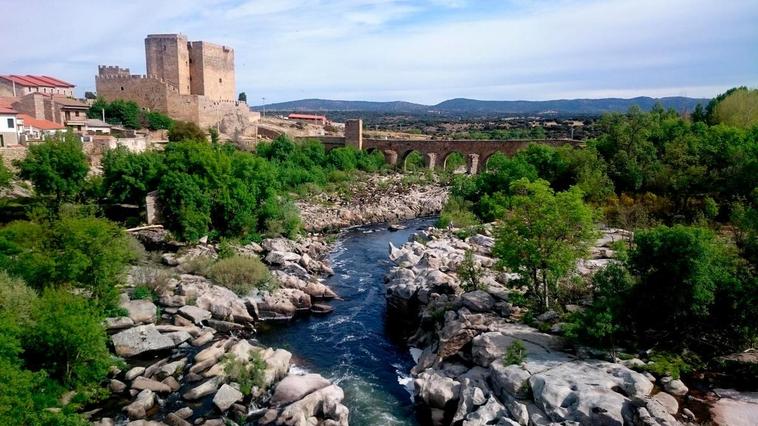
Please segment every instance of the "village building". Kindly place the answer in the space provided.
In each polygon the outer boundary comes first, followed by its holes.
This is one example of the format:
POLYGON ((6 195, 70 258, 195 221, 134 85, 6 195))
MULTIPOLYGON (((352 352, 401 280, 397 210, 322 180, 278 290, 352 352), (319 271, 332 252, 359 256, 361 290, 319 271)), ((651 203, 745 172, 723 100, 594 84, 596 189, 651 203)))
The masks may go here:
POLYGON ((61 124, 51 121, 43 119, 37 119, 27 114, 18 114, 18 120, 17 120, 20 138, 19 142, 36 141, 43 140, 49 136, 53 136, 58 133, 66 131, 66 127, 61 124))
POLYGON ((305 114, 293 113, 288 115, 288 120, 309 123, 324 126, 329 122, 326 117, 322 115, 317 115, 305 114))
POLYGON ((229 47, 202 41, 189 41, 184 34, 151 34, 145 39, 146 75, 132 75, 129 69, 116 66, 99 66, 96 81, 97 95, 108 101, 120 99, 133 101, 145 109, 164 113, 175 119, 194 122, 204 128, 218 125, 222 132, 229 134, 242 133, 250 126, 250 120, 257 115, 251 114, 247 102, 236 100, 234 50, 229 47))
POLYGON ((59 95, 53 95, 36 92, 32 92, 23 96, 17 97, 6 97, 0 98, 0 104, 8 105, 15 110, 20 113, 26 114, 36 119, 51 121, 62 125, 79 132, 83 131, 89 107, 85 102, 59 95))
POLYGON ((70 97, 74 96, 73 92, 75 85, 53 77, 42 75, 0 75, 0 96, 22 97, 31 93, 37 93, 70 97))
POLYGON ((0 106, 0 147, 5 147, 18 145, 18 133, 17 118, 18 112, 11 108, 0 106))
POLYGON ((109 124, 99 119, 87 119, 85 123, 85 129, 86 133, 91 134, 91 133, 98 134, 110 134, 112 126, 109 124))

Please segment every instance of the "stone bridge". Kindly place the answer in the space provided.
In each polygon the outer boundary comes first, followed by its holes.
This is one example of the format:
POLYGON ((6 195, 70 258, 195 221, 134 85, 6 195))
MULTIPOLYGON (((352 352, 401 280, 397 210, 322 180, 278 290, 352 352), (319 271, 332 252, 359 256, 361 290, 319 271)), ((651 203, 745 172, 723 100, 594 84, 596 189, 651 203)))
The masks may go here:
POLYGON ((418 152, 423 156, 425 167, 431 169, 444 166, 452 154, 459 153, 466 159, 466 171, 470 174, 475 174, 485 168, 487 162, 492 155, 499 153, 511 156, 533 143, 554 146, 570 145, 576 147, 581 145, 580 141, 568 139, 508 140, 396 140, 363 138, 362 131, 362 120, 346 120, 345 137, 328 137, 320 138, 327 148, 331 149, 340 146, 353 146, 358 149, 370 152, 378 150, 384 154, 385 159, 390 165, 404 167, 406 159, 414 151, 418 152))

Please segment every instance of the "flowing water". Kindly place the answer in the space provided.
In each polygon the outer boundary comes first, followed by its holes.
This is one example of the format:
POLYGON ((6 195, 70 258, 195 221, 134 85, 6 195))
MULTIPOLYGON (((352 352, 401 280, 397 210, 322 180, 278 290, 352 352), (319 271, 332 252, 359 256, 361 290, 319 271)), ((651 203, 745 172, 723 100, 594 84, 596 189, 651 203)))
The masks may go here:
POLYGON ((416 219, 404 223, 406 229, 394 232, 388 231, 386 226, 371 226, 352 229, 342 234, 330 256, 335 275, 325 281, 342 299, 330 303, 336 310, 327 317, 312 316, 299 318, 287 324, 269 327, 257 335, 258 341, 268 346, 284 348, 292 352, 295 365, 310 372, 318 373, 338 383, 345 392, 345 404, 350 410, 350 424, 359 426, 370 425, 418 425, 408 387, 411 383, 409 373, 414 364, 408 350, 400 337, 409 331, 386 328, 386 304, 383 278, 391 266, 388 257, 388 242, 398 246, 408 241, 410 234, 433 223, 434 219, 416 219))

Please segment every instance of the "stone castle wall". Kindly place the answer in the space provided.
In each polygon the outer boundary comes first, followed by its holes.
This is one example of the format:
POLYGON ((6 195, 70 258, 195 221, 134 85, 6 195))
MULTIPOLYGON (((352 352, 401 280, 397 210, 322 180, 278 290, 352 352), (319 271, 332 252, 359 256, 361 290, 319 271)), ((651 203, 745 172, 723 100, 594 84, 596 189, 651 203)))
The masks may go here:
POLYGON ((191 86, 192 93, 205 96, 212 99, 221 100, 235 100, 235 80, 234 51, 227 47, 201 41, 189 43, 191 86))
POLYGON ((159 77, 178 90, 180 94, 191 94, 190 63, 190 58, 188 48, 188 40, 184 35, 178 34, 153 34, 146 37, 145 41, 146 63, 147 75, 159 77))

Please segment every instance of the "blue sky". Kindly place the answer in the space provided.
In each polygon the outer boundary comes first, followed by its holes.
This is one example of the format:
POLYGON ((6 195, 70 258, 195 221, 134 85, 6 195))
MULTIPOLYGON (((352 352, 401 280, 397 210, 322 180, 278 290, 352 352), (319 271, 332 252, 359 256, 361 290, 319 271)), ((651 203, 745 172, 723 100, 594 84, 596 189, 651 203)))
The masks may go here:
POLYGON ((0 74, 49 74, 76 84, 78 95, 93 89, 98 64, 127 66, 136 74, 145 73, 143 37, 149 33, 183 32, 192 40, 207 40, 235 48, 238 91, 245 91, 251 103, 276 102, 311 97, 358 100, 403 100, 432 104, 453 97, 501 100, 653 96, 677 96, 710 97, 734 85, 758 86, 758 0, 557 0, 214 0, 84 1, 0 0, 6 18, 0 29, 0 74))

